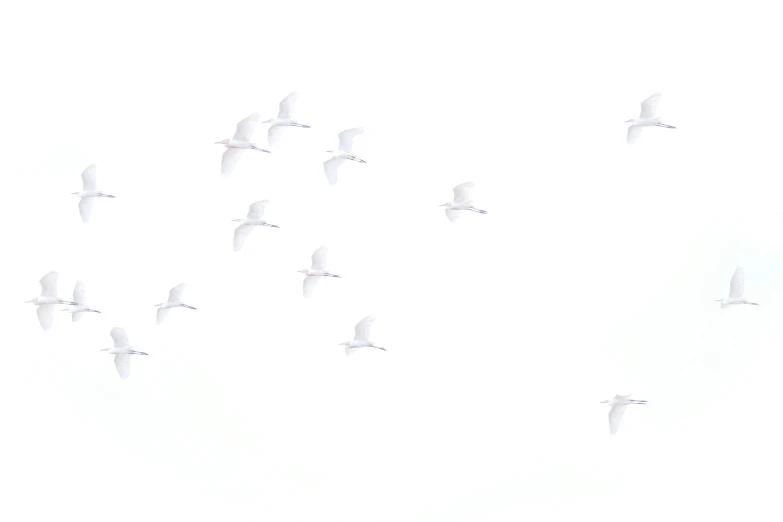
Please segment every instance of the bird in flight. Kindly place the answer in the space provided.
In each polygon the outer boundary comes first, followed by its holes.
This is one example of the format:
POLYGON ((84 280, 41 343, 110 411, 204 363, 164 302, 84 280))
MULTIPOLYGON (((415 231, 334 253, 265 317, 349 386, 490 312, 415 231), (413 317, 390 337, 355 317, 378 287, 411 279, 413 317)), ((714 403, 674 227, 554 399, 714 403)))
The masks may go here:
POLYGON ((227 148, 222 157, 221 168, 221 174, 223 178, 229 177, 234 171, 244 151, 248 149, 270 153, 270 151, 259 147, 251 141, 256 126, 261 116, 257 113, 253 113, 238 123, 233 138, 220 141, 215 143, 224 145, 227 148))
POLYGON ((90 221, 92 215, 94 204, 96 198, 115 198, 115 196, 104 193, 97 190, 97 169, 96 165, 92 164, 85 169, 81 175, 82 179, 83 187, 82 191, 70 193, 80 197, 79 206, 79 210, 82 221, 86 224, 90 221))
POLYGON ((369 340, 370 334, 370 329, 375 320, 375 315, 369 315, 360 321, 355 327, 355 335, 353 340, 339 343, 339 345, 345 346, 346 357, 352 355, 356 350, 362 347, 371 347, 386 351, 384 347, 377 346, 369 340))
POLYGON ((719 299, 715 301, 721 303, 721 309, 733 305, 742 305, 740 304, 754 305, 758 306, 758 303, 748 301, 744 296, 744 288, 745 284, 744 269, 741 267, 737 267, 730 281, 730 291, 728 299, 719 299))
POLYGON ((55 311, 54 307, 59 304, 73 305, 77 305, 77 302, 70 301, 57 297, 57 290, 59 273, 55 271, 51 271, 40 279, 41 291, 41 295, 27 302, 38 306, 37 311, 37 317, 42 328, 46 331, 50 330, 52 326, 55 311))
POLYGON ((364 132, 364 128, 358 127, 345 130, 338 134, 339 144, 337 149, 326 151, 327 153, 331 153, 333 157, 324 162, 324 171, 328 181, 331 185, 335 185, 337 181, 337 172, 340 166, 346 161, 352 161, 360 163, 366 163, 366 161, 352 154, 353 144, 354 138, 364 132))
POLYGON ((439 206, 446 207, 445 211, 446 215, 450 222, 456 221, 461 215, 463 211, 471 211, 482 214, 486 214, 488 212, 474 207, 470 197, 474 184, 471 182, 465 182, 453 188, 454 195, 453 200, 439 206))
POLYGON ((648 401, 644 400, 635 400, 630 398, 631 394, 626 395, 615 395, 614 399, 602 401, 601 404, 609 404, 611 407, 609 413, 609 424, 610 432, 612 435, 616 434, 620 425, 627 406, 631 404, 645 405, 648 401))
POLYGON ((627 143, 630 145, 636 142, 644 127, 654 126, 675 129, 673 126, 661 123, 661 118, 657 116, 657 108, 661 97, 661 93, 656 93, 645 99, 641 104, 641 112, 638 118, 626 120, 625 123, 631 123, 627 132, 627 143))

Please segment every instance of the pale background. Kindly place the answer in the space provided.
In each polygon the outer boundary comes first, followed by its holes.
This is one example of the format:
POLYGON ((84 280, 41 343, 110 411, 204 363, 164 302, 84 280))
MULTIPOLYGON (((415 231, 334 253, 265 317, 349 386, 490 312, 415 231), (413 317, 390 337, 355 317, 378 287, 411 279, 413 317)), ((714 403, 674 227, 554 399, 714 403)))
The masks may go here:
MULTIPOLYGON (((344 2, 255 2, 18 2, 5 7, 0 29, 2 60, 3 280, 4 343, 0 377, 0 518, 7 520, 264 520, 277 522, 606 521, 779 520, 783 285, 783 216, 780 203, 781 92, 779 19, 768 2, 510 2, 344 2), (237 122, 254 111, 273 118, 279 101, 292 90, 300 91, 297 118, 312 129, 288 129, 275 155, 248 152, 232 178, 220 179, 221 140, 232 136, 237 122), (89 304, 102 311, 73 324, 64 312, 45 333, 27 300, 39 294, 38 280, 51 269, 60 271, 60 295, 70 297, 76 279, 85 280, 89 304), (337 186, 329 187, 321 167, 340 130, 364 125, 354 152, 369 163, 344 165, 337 186), (647 129, 633 148, 625 144, 626 119, 638 116, 640 101, 660 90, 660 115, 677 130, 647 129), (255 230, 239 254, 230 248, 235 219, 259 199, 270 199, 267 218, 282 228, 255 230), (118 197, 97 203, 90 225, 80 223, 74 191, 81 190, 80 173, 91 163, 98 165, 98 188, 118 197), (489 211, 450 225, 439 205, 452 197, 451 187, 470 179, 475 183, 475 204, 489 211), (130 379, 119 380, 107 348, 113 326, 125 326, 132 344, 150 357, 133 357, 130 379), (330 246, 329 268, 344 278, 322 281, 310 301, 301 297, 301 273, 321 244, 330 246), (388 352, 365 349, 348 359, 337 343, 352 338, 355 323, 372 311, 378 314, 371 337, 388 352), (727 296, 729 279, 737 265, 746 267, 746 295, 763 306, 721 310, 714 299, 727 296), (605 398, 631 392, 649 405, 629 408, 618 435, 609 436, 605 398), (180 281, 191 284, 183 299, 199 311, 174 310, 158 328, 153 307, 180 281)), ((259 126, 255 141, 265 144, 265 126, 259 126)))

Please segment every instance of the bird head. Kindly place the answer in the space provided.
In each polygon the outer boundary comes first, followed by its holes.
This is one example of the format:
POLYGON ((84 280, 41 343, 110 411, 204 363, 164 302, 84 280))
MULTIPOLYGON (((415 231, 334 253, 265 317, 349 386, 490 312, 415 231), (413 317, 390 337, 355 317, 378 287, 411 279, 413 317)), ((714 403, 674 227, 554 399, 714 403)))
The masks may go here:
POLYGON ((628 119, 630 120, 625 120, 625 123, 630 123, 634 121, 633 119, 628 119))
POLYGON ((101 349, 100 351, 108 351, 112 348, 103 348, 105 349, 101 349))
POLYGON ((447 207, 451 205, 451 203, 449 202, 447 202, 438 206, 443 207, 447 207))
POLYGON ((36 300, 35 298, 33 299, 25 302, 25 304, 26 304, 30 303, 35 304, 36 300))
POLYGON ((229 139, 225 139, 214 143, 216 144, 220 144, 227 145, 229 143, 229 139))
POLYGON ((230 221, 235 222, 239 222, 242 220, 238 218, 237 219, 233 219, 230 221))
POLYGON ((79 193, 79 192, 74 192, 69 194, 73 195, 77 195, 78 197, 79 193))
POLYGON ((600 402, 602 403, 600 404, 606 404, 612 402, 609 400, 605 400, 600 402))
POLYGON ((344 341, 346 342, 338 343, 338 346, 344 346, 349 347, 351 343, 351 341, 344 341))
POLYGON ((156 304, 153 306, 159 307, 163 306, 164 303, 158 303, 160 304, 156 304))
POLYGON ((274 118, 261 122, 264 124, 268 124, 274 122, 274 118))
POLYGON ((306 269, 302 269, 304 270, 299 270, 296 272, 301 273, 302 273, 306 275, 308 272, 308 270, 306 269))

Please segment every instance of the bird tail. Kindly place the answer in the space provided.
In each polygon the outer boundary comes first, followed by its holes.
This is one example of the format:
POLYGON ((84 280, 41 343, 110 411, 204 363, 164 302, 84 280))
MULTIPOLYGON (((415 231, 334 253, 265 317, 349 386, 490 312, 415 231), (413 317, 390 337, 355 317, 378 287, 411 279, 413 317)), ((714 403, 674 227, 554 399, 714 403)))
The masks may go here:
POLYGON ((72 322, 76 322, 80 320, 83 314, 83 312, 76 312, 72 314, 72 322))

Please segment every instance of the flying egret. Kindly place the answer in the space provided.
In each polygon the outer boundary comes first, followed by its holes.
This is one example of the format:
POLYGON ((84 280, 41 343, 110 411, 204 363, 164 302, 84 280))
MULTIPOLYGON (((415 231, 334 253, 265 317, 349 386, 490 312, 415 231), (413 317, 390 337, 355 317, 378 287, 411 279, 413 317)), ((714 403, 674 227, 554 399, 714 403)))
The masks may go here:
POLYGON ((70 193, 80 197, 79 210, 82 221, 86 224, 90 221, 93 209, 95 198, 115 198, 115 196, 104 193, 97 190, 97 168, 95 164, 91 164, 81 174, 83 186, 82 191, 70 193))
POLYGON ((158 308, 156 316, 156 322, 158 326, 163 322, 170 308, 183 307, 189 309, 196 310, 196 308, 186 304, 181 301, 181 298, 188 284, 181 283, 170 290, 167 301, 165 303, 161 303, 154 305, 158 308))
POLYGON ((632 404, 638 404, 643 405, 647 403, 647 400, 638 400, 630 399, 631 394, 626 395, 615 395, 614 399, 602 401, 601 404, 608 404, 611 406, 610 411, 608 416, 609 420, 610 433, 613 435, 616 434, 623 417, 627 405, 632 404))
POLYGON ((255 226, 266 226, 276 228, 280 226, 268 223, 262 218, 266 207, 270 202, 267 200, 262 200, 251 204, 246 218, 233 219, 232 221, 241 223, 235 230, 234 235, 233 246, 235 252, 239 251, 243 246, 248 236, 255 226))
POLYGON ((114 347, 101 349, 102 350, 115 355, 114 362, 118 373, 121 379, 125 379, 129 377, 130 371, 130 355, 148 355, 147 353, 134 350, 132 346, 130 346, 128 338, 124 328, 119 327, 115 327, 111 330, 110 334, 114 342, 114 347))
POLYGON ((359 127, 345 130, 338 134, 339 144, 337 150, 328 150, 327 153, 333 154, 332 158, 324 162, 324 171, 328 180, 331 185, 335 185, 337 181, 337 169, 347 160, 353 161, 361 163, 366 163, 366 161, 351 154, 353 147, 353 139, 364 132, 363 128, 359 127))
POLYGON ((84 314, 88 312, 101 313, 100 311, 89 308, 86 303, 84 284, 82 281, 77 281, 73 294, 73 299, 76 304, 69 308, 61 310, 71 313, 73 322, 79 321, 84 314))
POLYGON ((310 269, 299 270, 298 272, 306 275, 303 284, 303 294, 306 298, 311 296, 320 278, 325 277, 329 277, 340 278, 340 276, 330 273, 325 270, 326 260, 328 253, 328 247, 322 246, 312 254, 312 261, 310 269))
POLYGON ((230 176, 235 169, 245 149, 250 149, 270 153, 270 151, 259 147, 255 144, 250 142, 254 133, 255 127, 261 116, 257 113, 253 113, 238 123, 233 138, 220 141, 215 143, 224 145, 227 150, 223 153, 221 167, 221 174, 223 178, 230 176))
POLYGON ((375 320, 375 315, 369 315, 360 321, 355 327, 355 335, 353 340, 337 344, 345 346, 346 357, 352 355, 358 348, 365 347, 371 347, 386 351, 386 349, 382 347, 374 345, 369 339, 370 333, 370 329, 375 320))
POLYGON ((657 116, 657 108, 661 95, 660 93, 655 93, 641 103, 641 110, 639 118, 631 119, 625 121, 626 123, 630 122, 631 124, 628 129, 627 134, 627 143, 630 145, 636 142, 642 130, 646 126, 657 126, 667 128, 675 129, 675 127, 661 123, 661 118, 657 116))
POLYGON ((40 279, 41 291, 41 295, 27 302, 38 306, 37 310, 37 314, 40 325, 45 330, 49 330, 52 325, 55 311, 54 307, 59 304, 77 305, 76 302, 66 300, 57 297, 57 290, 59 273, 55 271, 51 271, 40 279))
POLYGON ((721 303, 721 308, 724 308, 728 306, 735 305, 745 304, 758 306, 758 303, 748 301, 744 296, 744 269, 741 267, 737 267, 730 281, 730 291, 729 298, 725 300, 721 298, 715 301, 721 303))
POLYGON ((460 211, 466 210, 476 212, 481 214, 485 214, 488 212, 473 207, 470 198, 470 194, 475 185, 471 182, 465 182, 453 188, 454 197, 452 202, 447 202, 439 206, 446 207, 445 213, 450 222, 456 221, 461 215, 460 211))
POLYGON ((298 92, 292 92, 280 101, 279 106, 278 116, 263 122, 271 124, 268 130, 268 144, 273 147, 279 142, 285 127, 291 126, 295 127, 310 128, 310 125, 301 124, 293 119, 294 107, 298 98, 298 92))

